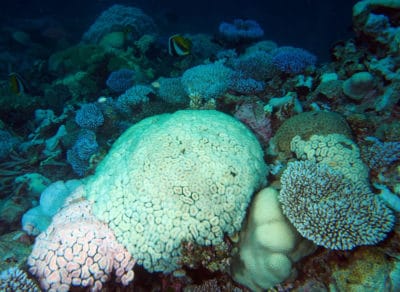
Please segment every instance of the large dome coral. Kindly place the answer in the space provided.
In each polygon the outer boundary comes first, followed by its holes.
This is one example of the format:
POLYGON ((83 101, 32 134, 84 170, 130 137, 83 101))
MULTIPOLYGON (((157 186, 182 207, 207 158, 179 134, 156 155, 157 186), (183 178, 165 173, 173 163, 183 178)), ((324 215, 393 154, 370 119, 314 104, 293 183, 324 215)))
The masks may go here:
POLYGON ((212 245, 222 243, 224 234, 232 235, 240 229, 249 203, 254 192, 265 184, 267 171, 263 158, 263 152, 255 136, 242 124, 232 117, 216 111, 192 111, 188 110, 151 117, 131 127, 117 141, 86 186, 86 191, 89 200, 94 201, 93 212, 100 219, 106 222, 114 232, 119 242, 123 244, 137 261, 150 271, 158 271, 169 272, 179 267, 181 241, 191 241, 201 245, 212 245))

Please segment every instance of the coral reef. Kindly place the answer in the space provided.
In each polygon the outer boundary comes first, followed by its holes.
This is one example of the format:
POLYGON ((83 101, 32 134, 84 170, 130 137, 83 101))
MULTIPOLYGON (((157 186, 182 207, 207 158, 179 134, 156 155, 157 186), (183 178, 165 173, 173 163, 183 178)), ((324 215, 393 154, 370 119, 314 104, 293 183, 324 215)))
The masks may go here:
POLYGON ((108 88, 115 92, 124 92, 134 84, 134 79, 136 74, 135 71, 128 69, 124 68, 116 71, 111 72, 106 81, 106 84, 108 88))
POLYGON ((251 20, 235 19, 233 23, 223 22, 219 25, 219 31, 222 37, 231 42, 236 42, 260 39, 264 34, 263 30, 260 26, 255 20, 251 20))
POLYGON ((265 116, 265 113, 263 109, 262 105, 255 103, 242 103, 236 111, 234 115, 237 118, 245 124, 252 130, 253 130, 259 140, 263 145, 267 145, 272 135, 271 122, 269 118, 265 116))
POLYGON ((191 241, 200 245, 216 245, 222 243, 224 234, 232 235, 239 230, 253 191, 265 184, 267 170, 259 143, 246 127, 235 119, 217 111, 179 111, 171 115, 162 115, 148 118, 133 126, 122 135, 96 170, 96 174, 87 183, 85 187, 88 199, 94 203, 93 211, 95 215, 105 221, 114 232, 118 241, 125 245, 139 264, 149 271, 170 272, 180 267, 180 246, 182 241, 191 241))
POLYGON ((274 189, 269 187, 262 190, 255 196, 249 211, 249 217, 247 222, 241 232, 238 253, 233 257, 231 269, 234 280, 248 287, 253 291, 261 291, 268 289, 294 275, 295 271, 292 267, 293 263, 299 260, 303 257, 313 252, 315 248, 312 243, 304 239, 300 235, 287 220, 283 214, 278 199, 278 192, 274 189))
POLYGON ((281 151, 286 153, 290 153, 290 141, 297 135, 306 140, 313 135, 324 135, 332 133, 342 134, 347 137, 351 138, 351 131, 345 119, 339 113, 320 111, 316 111, 312 112, 307 112, 299 114, 285 121, 276 132, 273 138, 273 144, 277 151, 281 151))
POLYGON ((354 182, 359 182, 367 183, 368 179, 368 168, 363 162, 360 155, 360 150, 355 142, 341 134, 329 134, 327 135, 313 135, 306 141, 302 140, 299 136, 295 136, 290 142, 291 151, 295 153, 298 159, 306 160, 325 164, 334 169, 339 171, 348 179, 354 182))
POLYGON ((16 267, 12 267, 7 270, 3 271, 0 275, 0 287, 1 291, 8 292, 22 291, 31 292, 40 292, 41 290, 33 280, 29 279, 26 272, 16 267))
MULTIPOLYGON (((242 15, 251 15, 248 4, 222 8, 224 17, 232 17, 233 23, 223 22, 211 32, 202 29, 222 20, 208 14, 195 26, 189 10, 180 15, 171 2, 166 6, 158 1, 141 1, 144 9, 101 1, 87 11, 83 2, 67 18, 50 20, 41 4, 39 18, 14 18, 6 13, 0 29, 0 115, 0 269, 9 280, 0 290, 15 290, 34 275, 41 283, 43 290, 142 291, 318 291, 400 291, 400 226, 398 222, 400 206, 400 57, 400 3, 392 0, 361 0, 353 6, 353 34, 331 45, 330 58, 317 49, 325 37, 325 27, 318 24, 322 36, 298 35, 292 27, 303 16, 300 10, 290 9, 296 19, 279 19, 288 24, 275 31, 270 31, 277 15, 256 11, 263 19, 233 19, 232 10, 243 7, 242 15), (168 55, 168 36, 178 33, 193 43, 185 56, 168 55), (64 31, 59 25, 67 19, 73 25, 64 31), (298 41, 280 45, 292 34, 298 41), (30 274, 24 274, 29 253, 30 274), (84 18, 74 17, 83 12, 84 18)), ((35 4, 26 2, 16 10, 33 12, 35 4)), ((303 8, 322 16, 309 1, 303 8)))
POLYGON ((197 97, 203 100, 207 101, 211 99, 215 99, 227 91, 230 84, 230 81, 233 75, 233 71, 229 68, 220 63, 212 63, 214 64, 201 65, 197 66, 185 71, 182 77, 181 81, 184 89, 191 99, 194 97, 197 97))
POLYGON ((390 209, 362 183, 355 183, 338 171, 324 162, 306 161, 298 161, 289 163, 281 178, 282 189, 279 194, 279 200, 282 204, 283 211, 290 221, 303 236, 322 246, 332 249, 349 250, 360 245, 372 245, 386 238, 388 232, 392 230, 395 218, 390 209))
POLYGON ((107 35, 114 32, 124 32, 124 30, 129 29, 129 33, 132 34, 132 39, 137 39, 144 34, 147 33, 155 32, 156 27, 151 17, 147 15, 139 8, 114 4, 102 13, 84 34, 82 38, 84 42, 95 44, 101 42, 101 39, 107 35))
POLYGON ((67 151, 67 160, 76 174, 81 177, 85 175, 89 168, 89 161, 92 156, 93 155, 98 152, 99 147, 97 142, 95 133, 93 131, 84 129, 79 134, 72 148, 67 151))
POLYGON ((85 129, 94 130, 100 126, 104 123, 104 117, 101 111, 98 106, 94 103, 86 103, 88 104, 83 104, 79 110, 77 110, 75 117, 75 121, 80 127, 85 129))
POLYGON ((280 71, 289 74, 298 74, 304 71, 307 67, 315 65, 317 60, 316 56, 309 52, 304 49, 286 46, 284 47, 280 47, 275 49, 272 53, 272 62, 276 67, 280 71))
POLYGON ((164 101, 169 103, 186 104, 189 102, 189 99, 181 81, 181 77, 169 78, 160 77, 156 82, 157 84, 158 93, 159 97, 164 101))
POLYGON ((126 286, 133 280, 134 274, 132 269, 135 263, 128 251, 118 242, 110 228, 105 224, 92 215, 92 205, 80 197, 81 190, 77 190, 70 200, 68 205, 53 217, 53 221, 46 231, 37 237, 31 254, 28 259, 29 271, 39 279, 41 287, 47 291, 69 291, 71 286, 88 287, 93 291, 100 291, 105 283, 111 278, 111 272, 115 273, 115 280, 126 286))

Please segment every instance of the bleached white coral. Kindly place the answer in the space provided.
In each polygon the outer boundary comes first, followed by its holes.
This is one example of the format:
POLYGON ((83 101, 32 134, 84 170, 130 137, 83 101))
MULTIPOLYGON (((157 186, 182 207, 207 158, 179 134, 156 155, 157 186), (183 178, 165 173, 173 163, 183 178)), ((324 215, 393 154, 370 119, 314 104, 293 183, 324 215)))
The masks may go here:
POLYGON ((221 243, 225 234, 232 235, 239 230, 252 194, 266 182, 267 168, 263 159, 263 152, 256 138, 243 124, 231 117, 216 111, 180 111, 175 113, 156 116, 146 119, 128 129, 117 141, 107 156, 97 169, 96 175, 89 180, 86 190, 89 200, 94 201, 94 212, 97 217, 106 222, 115 233, 118 240, 125 246, 135 259, 149 271, 158 271, 169 272, 179 267, 180 245, 182 241, 192 241, 200 245, 212 245, 221 243))
POLYGON ((363 181, 367 181, 368 177, 368 169, 361 159, 359 147, 352 140, 341 134, 329 134, 327 135, 312 135, 308 141, 302 140, 300 136, 295 136, 291 142, 291 151, 293 151, 299 159, 324 163, 344 174, 344 176, 354 182, 362 180, 363 181))
POLYGON ((232 275, 234 280, 251 289, 251 291, 264 291, 285 280, 295 273, 292 264, 316 250, 316 246, 301 236, 289 222, 282 212, 280 204, 278 200, 278 193, 275 189, 268 187, 257 193, 250 207, 248 219, 241 232, 238 253, 234 255, 232 262, 232 275))

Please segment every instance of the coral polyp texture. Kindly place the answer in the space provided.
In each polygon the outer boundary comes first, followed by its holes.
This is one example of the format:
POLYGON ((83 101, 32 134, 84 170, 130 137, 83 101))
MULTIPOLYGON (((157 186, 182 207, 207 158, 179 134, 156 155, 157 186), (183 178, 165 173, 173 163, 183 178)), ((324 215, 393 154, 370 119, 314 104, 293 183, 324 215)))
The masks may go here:
POLYGON ((234 19, 233 23, 223 22, 219 25, 219 31, 222 37, 227 40, 234 42, 245 41, 256 40, 260 38, 264 35, 264 32, 260 25, 254 20, 246 19, 248 20, 238 19, 234 19))
POLYGON ((313 135, 324 135, 336 133, 341 134, 349 138, 351 137, 351 130, 345 119, 339 113, 320 111, 315 111, 313 112, 304 112, 287 119, 279 128, 273 138, 273 144, 277 151, 281 151, 286 153, 290 153, 290 143, 287 141, 291 141, 295 136, 299 136, 303 139, 308 139, 313 135))
POLYGON ((140 9, 135 7, 120 5, 117 4, 110 7, 102 13, 84 34, 82 40, 87 43, 97 43, 107 34, 114 32, 124 32, 128 30, 134 39, 137 39, 145 33, 154 33, 156 29, 153 19, 147 15, 140 9))
POLYGON ((283 212, 301 235, 311 240, 317 244, 331 249, 348 250, 361 245, 373 245, 384 239, 391 230, 394 224, 395 218, 391 211, 377 196, 373 194, 363 182, 353 182, 345 177, 341 172, 330 167, 326 164, 313 161, 296 161, 289 163, 281 178, 282 189, 279 194, 279 200, 282 204, 283 212))
POLYGON ((382 142, 374 137, 369 137, 369 144, 365 145, 366 146, 361 147, 361 156, 363 160, 368 166, 372 170, 377 172, 383 168, 385 168, 389 166, 400 159, 400 141, 394 141, 390 142, 388 141, 382 142))
POLYGON ((123 93, 119 96, 115 102, 115 106, 117 110, 126 115, 131 115, 133 110, 137 107, 143 103, 149 103, 149 96, 154 93, 152 88, 150 86, 140 85, 134 85, 128 89, 123 93))
POLYGON ((307 67, 311 66, 315 66, 317 60, 316 56, 304 49, 287 46, 283 47, 276 48, 272 53, 272 62, 276 67, 280 71, 289 74, 298 74, 304 71, 307 67))
POLYGON ((99 127, 104 123, 104 117, 99 107, 94 103, 87 103, 82 105, 80 109, 76 111, 75 122, 82 128, 87 129, 94 130, 99 127))
POLYGON ((133 279, 133 269, 135 261, 130 254, 116 239, 110 228, 92 215, 91 204, 74 194, 75 198, 70 200, 69 205, 53 217, 53 221, 46 231, 37 237, 31 254, 28 259, 29 271, 39 279, 42 288, 47 291, 69 291, 73 287, 86 287, 94 291, 100 291, 104 285, 110 278, 114 272, 116 281, 128 286, 133 279))
POLYGON ((362 162, 360 151, 356 143, 342 134, 329 134, 327 135, 314 135, 310 137, 308 141, 302 140, 299 136, 295 136, 290 143, 291 149, 299 159, 325 163, 334 169, 339 170, 348 179, 354 182, 361 181, 366 183, 368 180, 368 167, 362 162))
POLYGON ((85 189, 88 200, 93 201, 93 211, 96 217, 104 221, 114 232, 118 241, 125 246, 139 264, 149 271, 170 272, 180 267, 181 242, 193 242, 199 245, 216 245, 222 243, 224 234, 232 235, 239 231, 249 203, 254 192, 266 183, 267 168, 263 159, 263 151, 255 136, 241 123, 232 117, 216 111, 196 111, 186 110, 151 117, 141 121, 130 128, 116 141, 109 153, 96 170, 96 174, 88 180, 85 189))
POLYGON ((33 280, 29 279, 26 272, 17 267, 13 267, 3 271, 0 275, 0 291, 7 292, 39 292, 41 291, 37 284, 33 280))
POLYGON ((214 99, 218 97, 227 91, 230 85, 231 80, 234 74, 234 71, 220 63, 211 63, 213 64, 199 65, 191 68, 185 71, 182 77, 181 81, 185 91, 191 97, 198 97, 205 100, 214 99))
POLYGON ((188 97, 185 91, 181 82, 181 77, 169 78, 160 77, 157 81, 158 93, 159 97, 164 101, 169 103, 178 104, 183 104, 188 103, 188 97))
POLYGON ((106 81, 106 84, 109 89, 115 92, 124 92, 134 84, 134 79, 136 75, 136 72, 132 70, 125 68, 123 68, 118 70, 111 72, 106 81))

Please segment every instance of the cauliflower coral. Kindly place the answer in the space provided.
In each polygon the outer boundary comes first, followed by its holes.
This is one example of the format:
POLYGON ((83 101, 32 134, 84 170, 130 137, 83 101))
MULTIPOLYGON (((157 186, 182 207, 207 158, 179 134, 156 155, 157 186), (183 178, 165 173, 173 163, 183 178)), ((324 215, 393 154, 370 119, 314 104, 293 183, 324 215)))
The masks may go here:
POLYGON ((74 194, 67 207, 53 217, 53 222, 46 230, 37 237, 31 254, 28 259, 29 271, 39 279, 42 288, 47 291, 70 291, 71 286, 87 287, 94 291, 100 291, 105 283, 110 279, 113 270, 117 281, 127 286, 133 279, 133 268, 135 261, 127 251, 116 239, 113 233, 108 226, 93 216, 90 202, 78 197, 82 192, 82 188, 78 188, 79 190, 74 194))

